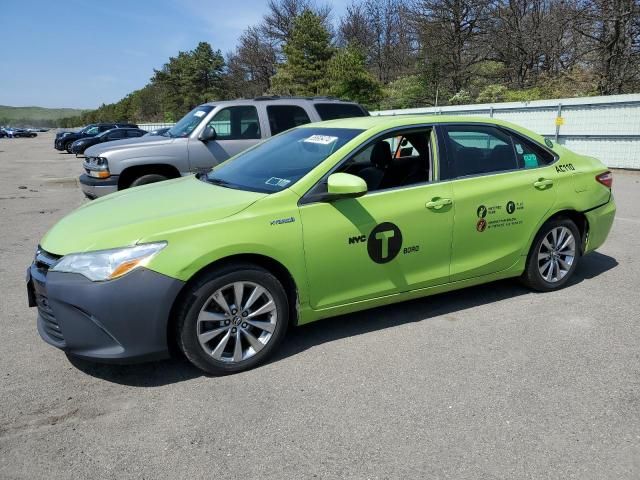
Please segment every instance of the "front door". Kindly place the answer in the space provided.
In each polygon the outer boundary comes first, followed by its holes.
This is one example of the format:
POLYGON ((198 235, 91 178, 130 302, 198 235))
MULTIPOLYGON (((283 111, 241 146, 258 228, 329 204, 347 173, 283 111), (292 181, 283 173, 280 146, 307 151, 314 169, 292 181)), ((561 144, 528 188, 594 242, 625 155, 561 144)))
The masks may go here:
POLYGON ((328 203, 313 203, 300 205, 300 214, 303 226, 304 249, 313 309, 320 309, 444 283, 448 282, 453 218, 451 184, 434 182, 429 171, 433 171, 434 157, 429 151, 430 129, 406 135, 419 151, 416 155, 403 159, 392 157, 391 148, 404 133, 398 132, 384 139, 376 139, 375 143, 387 142, 391 147, 380 148, 368 145, 345 163, 342 169, 367 179, 369 192, 364 197, 338 200, 328 203), (393 179, 386 183, 367 172, 375 167, 371 164, 381 166, 383 177, 393 179), (420 172, 425 177, 400 175, 410 171, 420 172), (414 168, 422 162, 430 168, 414 168))
POLYGON ((555 202, 557 189, 553 186, 554 166, 546 166, 554 159, 551 155, 527 141, 506 131, 488 125, 450 125, 442 128, 442 138, 445 143, 451 171, 454 208, 454 220, 451 271, 451 280, 455 281, 495 273, 511 267, 526 250, 528 241, 536 227, 555 202))
POLYGON ((217 112, 207 124, 216 130, 216 139, 205 143, 196 138, 189 138, 189 161, 192 172, 205 171, 237 154, 259 142, 261 138, 261 131, 258 113, 255 106, 249 105, 243 105, 223 108, 217 112))

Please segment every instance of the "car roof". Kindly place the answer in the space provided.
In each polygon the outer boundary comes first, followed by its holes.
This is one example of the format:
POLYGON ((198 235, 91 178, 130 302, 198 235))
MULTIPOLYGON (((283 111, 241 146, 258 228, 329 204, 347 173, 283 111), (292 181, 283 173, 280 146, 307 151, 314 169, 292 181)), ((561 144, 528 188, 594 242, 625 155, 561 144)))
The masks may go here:
POLYGON ((286 96, 262 96, 249 99, 242 99, 218 101, 214 101, 203 104, 208 106, 229 105, 255 105, 256 103, 269 102, 294 104, 309 103, 324 103, 347 104, 351 104, 360 105, 356 103, 358 102, 346 101, 331 97, 322 96, 310 97, 286 96))
POLYGON ((524 128, 506 121, 485 117, 450 115, 378 115, 376 116, 355 117, 331 120, 300 126, 299 128, 348 128, 366 130, 384 130, 391 128, 415 125, 426 124, 459 123, 481 123, 491 125, 498 125, 525 132, 524 128))

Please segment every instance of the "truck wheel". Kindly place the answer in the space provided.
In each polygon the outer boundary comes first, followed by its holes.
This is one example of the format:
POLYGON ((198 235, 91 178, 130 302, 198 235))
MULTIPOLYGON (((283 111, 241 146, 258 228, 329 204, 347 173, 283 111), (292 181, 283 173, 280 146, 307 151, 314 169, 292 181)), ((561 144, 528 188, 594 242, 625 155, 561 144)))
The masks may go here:
POLYGON ((535 290, 544 292, 556 290, 564 287, 569 280, 576 268, 581 255, 580 248, 581 242, 579 230, 571 219, 555 219, 547 222, 543 225, 535 238, 527 259, 527 264, 521 280, 525 285, 535 290))
POLYGON ((270 272, 252 264, 236 264, 210 273, 199 281, 190 286, 178 311, 178 344, 190 362, 207 373, 218 375, 234 373, 250 369, 263 362, 274 352, 286 333, 289 313, 287 296, 281 284, 270 272))
POLYGON ((135 187, 162 181, 168 180, 168 178, 162 175, 158 174, 147 174, 142 176, 135 179, 128 187, 135 187))

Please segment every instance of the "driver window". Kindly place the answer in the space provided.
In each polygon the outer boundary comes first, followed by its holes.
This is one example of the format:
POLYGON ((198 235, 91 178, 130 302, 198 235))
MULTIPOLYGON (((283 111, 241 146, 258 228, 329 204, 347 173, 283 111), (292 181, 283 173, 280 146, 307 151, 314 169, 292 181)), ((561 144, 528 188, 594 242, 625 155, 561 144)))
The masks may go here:
POLYGON ((217 140, 230 140, 257 139, 261 138, 258 114, 256 108, 252 106, 238 106, 221 109, 207 125, 212 127, 216 130, 217 140))
POLYGON ((345 162, 338 171, 352 174, 363 178, 367 184, 369 192, 430 182, 431 176, 433 159, 431 153, 431 136, 433 132, 431 128, 423 130, 415 130, 404 132, 398 132, 383 138, 379 138, 345 162))

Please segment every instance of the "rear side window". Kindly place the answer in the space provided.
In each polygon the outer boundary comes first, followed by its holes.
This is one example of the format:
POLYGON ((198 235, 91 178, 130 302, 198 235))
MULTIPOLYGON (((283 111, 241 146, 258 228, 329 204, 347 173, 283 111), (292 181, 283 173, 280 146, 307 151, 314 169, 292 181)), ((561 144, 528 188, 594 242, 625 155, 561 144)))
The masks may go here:
POLYGON ((131 138, 141 137, 145 132, 138 130, 128 130, 127 132, 127 136, 131 138))
POLYGON ((228 140, 257 139, 261 138, 259 122, 257 110, 254 106, 236 106, 223 109, 217 112, 208 125, 212 127, 216 130, 217 140, 228 140))
POLYGON ((445 126, 443 130, 447 153, 453 175, 459 177, 519 169, 518 161, 514 152, 514 148, 511 136, 504 132, 494 127, 479 125, 475 126, 465 125, 458 126, 445 126))
POLYGON ((124 130, 118 129, 106 134, 108 140, 113 140, 120 139, 124 138, 125 134, 124 130))
POLYGON ((292 105, 271 105, 267 107, 267 112, 272 136, 300 125, 310 123, 310 119, 304 109, 298 106, 292 105))
POLYGON ((355 104, 333 103, 316 103, 315 107, 319 115, 322 120, 330 120, 335 119, 366 116, 365 111, 359 106, 355 104))
POLYGON ((550 164, 554 161, 554 156, 550 153, 532 142, 523 138, 514 135, 513 138, 514 147, 519 166, 521 168, 525 169, 538 167, 550 164))

